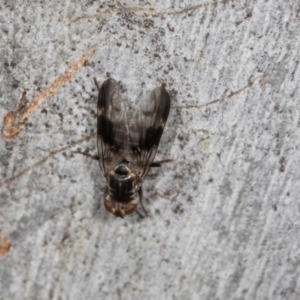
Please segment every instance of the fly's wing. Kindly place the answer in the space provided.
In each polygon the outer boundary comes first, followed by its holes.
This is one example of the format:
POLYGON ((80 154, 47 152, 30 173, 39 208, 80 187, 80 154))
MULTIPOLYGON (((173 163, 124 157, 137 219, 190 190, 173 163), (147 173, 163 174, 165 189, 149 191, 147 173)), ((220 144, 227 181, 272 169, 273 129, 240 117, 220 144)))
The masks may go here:
POLYGON ((126 107, 124 102, 120 96, 120 87, 117 81, 113 79, 107 79, 102 85, 99 91, 97 106, 97 142, 100 167, 104 175, 111 170, 122 161, 124 160, 126 149, 128 142, 128 126, 126 118, 126 107))
POLYGON ((155 88, 147 99, 142 105, 136 117, 131 122, 129 128, 129 145, 128 152, 129 156, 128 160, 136 166, 138 175, 142 181, 146 177, 156 154, 160 139, 162 135, 169 114, 170 106, 170 98, 168 93, 166 90, 164 84, 160 87, 155 88))

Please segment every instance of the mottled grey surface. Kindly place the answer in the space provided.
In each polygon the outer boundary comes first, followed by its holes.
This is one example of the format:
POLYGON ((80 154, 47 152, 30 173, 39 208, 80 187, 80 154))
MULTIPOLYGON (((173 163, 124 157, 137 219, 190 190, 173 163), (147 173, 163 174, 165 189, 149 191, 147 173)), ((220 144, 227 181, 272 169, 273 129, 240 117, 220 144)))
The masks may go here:
POLYGON ((137 214, 119 220, 107 212, 102 205, 105 183, 97 162, 71 152, 79 148, 97 152, 95 139, 75 145, 57 154, 0 188, 0 235, 10 238, 11 248, 0 260, 0 299, 265 299, 300 299, 300 269, 299 142, 300 106, 299 101, 300 3, 292 0, 212 1, 42 1, 1 0, 0 8, 0 124, 2 129, 4 114, 16 108, 24 89, 28 91, 28 101, 32 100, 92 46, 101 44, 96 52, 73 77, 28 118, 18 135, 11 139, 0 138, 1 183, 58 150, 91 134, 95 129, 95 106, 97 92, 92 80, 93 75, 102 83, 109 73, 123 84, 126 100, 135 108, 149 91, 164 81, 173 98, 169 120, 158 151, 158 159, 173 158, 174 162, 150 173, 144 185, 145 204, 150 214, 150 218, 140 219, 137 214))

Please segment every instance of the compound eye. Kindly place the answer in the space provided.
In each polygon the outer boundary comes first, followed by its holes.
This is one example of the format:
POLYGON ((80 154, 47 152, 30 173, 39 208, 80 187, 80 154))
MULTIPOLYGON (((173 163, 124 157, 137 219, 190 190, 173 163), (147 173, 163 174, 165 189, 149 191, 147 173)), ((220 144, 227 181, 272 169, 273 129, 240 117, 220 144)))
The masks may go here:
POLYGON ((130 204, 126 204, 124 209, 125 211, 125 213, 126 215, 131 214, 136 211, 137 207, 137 203, 128 203, 130 204))
POLYGON ((123 218, 123 217, 136 211, 137 207, 137 203, 134 201, 127 203, 126 204, 112 201, 112 200, 109 195, 105 198, 104 203, 104 205, 107 210, 116 216, 119 217, 123 218))
POLYGON ((118 166, 115 170, 115 173, 119 175, 128 175, 128 171, 126 167, 122 165, 118 166))

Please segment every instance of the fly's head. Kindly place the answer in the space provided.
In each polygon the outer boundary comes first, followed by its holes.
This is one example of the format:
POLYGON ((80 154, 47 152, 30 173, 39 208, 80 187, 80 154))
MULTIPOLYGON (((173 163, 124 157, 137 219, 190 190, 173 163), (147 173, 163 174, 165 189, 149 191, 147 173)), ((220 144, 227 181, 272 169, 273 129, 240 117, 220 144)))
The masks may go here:
POLYGON ((123 218, 123 217, 136 211, 137 207, 137 203, 136 199, 131 199, 130 201, 126 202, 121 202, 115 201, 112 195, 108 194, 105 198, 104 203, 104 205, 106 209, 107 210, 116 216, 119 217, 123 218))

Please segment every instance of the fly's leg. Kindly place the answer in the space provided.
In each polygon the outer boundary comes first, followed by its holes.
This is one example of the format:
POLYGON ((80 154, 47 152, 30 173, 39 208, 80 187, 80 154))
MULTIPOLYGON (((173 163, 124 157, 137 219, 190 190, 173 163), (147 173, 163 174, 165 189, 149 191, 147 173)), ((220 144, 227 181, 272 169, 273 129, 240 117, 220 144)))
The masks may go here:
POLYGON ((97 81, 96 77, 93 77, 94 82, 97 88, 98 92, 100 91, 100 87, 97 81))
POLYGON ((170 159, 168 159, 164 160, 155 162, 151 162, 153 163, 149 166, 152 167, 162 167, 160 166, 164 163, 171 162, 174 160, 170 159))
POLYGON ((142 215, 137 209, 137 212, 141 218, 147 217, 148 215, 148 214, 143 205, 142 200, 143 196, 142 195, 142 187, 141 187, 138 192, 139 196, 139 201, 143 210, 145 215, 142 215))
POLYGON ((81 154, 85 156, 89 157, 95 160, 99 161, 99 159, 100 159, 98 155, 92 155, 86 152, 74 151, 72 152, 75 153, 81 154))

